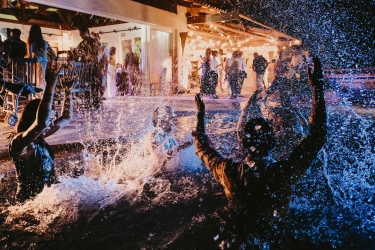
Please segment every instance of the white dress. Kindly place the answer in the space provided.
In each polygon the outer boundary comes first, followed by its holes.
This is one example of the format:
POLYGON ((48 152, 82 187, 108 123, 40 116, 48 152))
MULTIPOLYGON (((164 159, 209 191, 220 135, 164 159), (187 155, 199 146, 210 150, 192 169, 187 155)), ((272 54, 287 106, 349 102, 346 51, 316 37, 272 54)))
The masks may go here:
POLYGON ((107 87, 107 93, 108 97, 116 97, 117 93, 116 78, 116 66, 114 65, 109 64, 108 71, 108 75, 109 83, 107 87))
MULTIPOLYGON (((35 66, 37 67, 36 72, 36 78, 35 87, 40 88, 44 90, 46 86, 45 79, 45 73, 47 66, 48 61, 47 52, 50 46, 48 42, 44 40, 44 48, 39 50, 38 52, 34 52, 34 44, 28 45, 30 46, 29 50, 32 51, 32 56, 37 58, 39 63, 35 66)), ((34 69, 33 72, 35 72, 34 69)))

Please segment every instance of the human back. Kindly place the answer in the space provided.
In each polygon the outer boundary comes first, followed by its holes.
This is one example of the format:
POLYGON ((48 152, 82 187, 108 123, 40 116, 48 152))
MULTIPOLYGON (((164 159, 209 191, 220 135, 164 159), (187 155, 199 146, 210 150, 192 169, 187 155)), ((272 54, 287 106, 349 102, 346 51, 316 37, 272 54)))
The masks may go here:
POLYGON ((28 36, 29 52, 30 58, 37 58, 39 63, 40 62, 42 66, 44 71, 46 70, 48 59, 47 52, 53 54, 53 57, 56 58, 56 55, 47 41, 45 41, 42 35, 41 29, 39 25, 32 25, 30 29, 29 38, 28 36))
POLYGON ((26 47, 26 43, 20 39, 21 31, 18 29, 12 29, 10 35, 11 37, 5 40, 4 43, 4 52, 6 57, 21 57, 21 58, 25 57, 25 56, 27 52, 26 47))
POLYGON ((267 61, 262 55, 258 55, 253 61, 254 71, 258 74, 264 74, 267 67, 268 62, 267 61))
POLYGON ((44 90, 46 86, 45 77, 47 65, 50 60, 54 60, 57 56, 47 41, 45 41, 42 35, 41 27, 38 25, 32 25, 30 29, 28 40, 29 58, 37 58, 38 63, 36 73, 36 84, 35 82, 36 87, 44 90))
POLYGON ((228 60, 227 65, 227 71, 226 69, 227 74, 238 74, 239 70, 240 63, 238 59, 236 57, 232 57, 228 60))

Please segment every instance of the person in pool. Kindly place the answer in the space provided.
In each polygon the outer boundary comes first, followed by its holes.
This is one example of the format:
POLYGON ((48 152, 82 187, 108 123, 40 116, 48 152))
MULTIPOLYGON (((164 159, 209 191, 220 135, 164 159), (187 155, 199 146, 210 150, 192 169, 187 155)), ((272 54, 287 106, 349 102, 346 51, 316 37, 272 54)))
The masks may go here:
POLYGON ((172 108, 168 106, 159 106, 154 111, 152 120, 153 128, 146 136, 144 140, 146 143, 145 148, 150 154, 163 155, 171 155, 173 151, 178 145, 177 141, 172 132, 175 124, 175 117, 174 112, 172 108))
POLYGON ((65 100, 61 116, 55 120, 55 115, 53 105, 53 98, 56 85, 56 78, 58 73, 50 61, 46 71, 46 87, 42 99, 34 99, 27 103, 14 133, 10 138, 9 151, 10 156, 14 163, 16 168, 18 186, 16 198, 21 202, 35 196, 42 191, 45 185, 50 186, 54 181, 54 154, 51 148, 44 139, 57 131, 69 123, 73 117, 72 98, 72 87, 73 81, 64 81, 65 100))
POLYGON ((260 116, 256 116, 246 122, 243 131, 239 131, 240 141, 247 154, 245 162, 236 162, 231 158, 223 158, 213 147, 206 133, 204 120, 205 112, 205 106, 198 93, 195 98, 195 104, 198 112, 196 129, 192 132, 196 154, 213 174, 215 179, 223 186, 225 193, 231 204, 239 207, 246 208, 248 215, 261 220, 268 218, 277 220, 287 215, 292 190, 291 186, 297 183, 317 157, 318 153, 326 142, 327 126, 326 109, 324 97, 323 78, 323 70, 319 58, 314 58, 314 72, 308 68, 309 82, 313 89, 313 97, 312 108, 309 123, 309 133, 294 149, 289 156, 277 162, 273 161, 269 155, 274 145, 275 137, 272 127, 268 121, 260 116))

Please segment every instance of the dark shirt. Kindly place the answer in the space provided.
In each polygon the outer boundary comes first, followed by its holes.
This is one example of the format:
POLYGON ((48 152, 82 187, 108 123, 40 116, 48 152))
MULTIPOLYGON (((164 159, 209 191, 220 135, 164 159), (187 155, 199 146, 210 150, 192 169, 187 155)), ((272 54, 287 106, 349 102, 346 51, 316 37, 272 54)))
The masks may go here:
POLYGON ((80 56, 82 57, 81 61, 84 62, 86 62, 97 63, 98 59, 98 56, 99 46, 93 38, 89 37, 84 39, 83 39, 75 49, 75 52, 76 54, 74 59, 78 61, 78 56, 80 56), (80 50, 80 55, 78 55, 79 53, 80 50))
POLYGON ((227 197, 236 204, 247 207, 255 217, 259 215, 270 218, 285 216, 289 208, 290 197, 292 191, 291 187, 312 163, 325 142, 326 128, 325 124, 310 124, 310 134, 306 136, 286 159, 276 162, 269 162, 268 165, 258 166, 240 162, 236 162, 231 158, 224 158, 215 150, 206 134, 201 132, 193 132, 195 151, 198 157, 202 160, 204 164, 213 174, 215 179, 223 186, 227 197))
POLYGON ((24 42, 19 38, 9 38, 4 41, 4 46, 5 56, 10 57, 25 57, 26 53, 26 43, 24 42))
POLYGON ((50 146, 46 143, 42 137, 40 137, 33 142, 33 152, 27 156, 20 153, 15 153, 12 149, 12 142, 10 143, 9 148, 9 153, 15 165, 17 174, 18 183, 18 191, 17 196, 18 200, 23 201, 31 197, 35 196, 42 191, 45 184, 49 186, 53 183, 54 175, 54 154, 50 146))
POLYGON ((260 55, 256 58, 254 58, 253 62, 253 66, 256 73, 257 74, 264 74, 266 69, 268 65, 268 63, 266 59, 262 56, 260 55))
POLYGON ((204 78, 210 71, 210 58, 208 57, 204 57, 202 60, 202 78, 204 78))
POLYGON ((132 68, 139 69, 139 58, 136 53, 132 52, 130 52, 126 54, 125 58, 124 67, 127 68, 132 68))
POLYGON ((246 163, 236 162, 231 158, 224 158, 212 147, 206 134, 193 132, 194 142, 197 156, 202 160, 204 164, 213 174, 215 179, 223 186, 227 197, 237 206, 246 206, 251 213, 256 216, 261 215, 270 218, 274 216, 274 210, 279 214, 285 215, 289 207, 289 201, 291 193, 290 181, 287 175, 282 171, 280 166, 272 163, 268 166, 263 166, 260 168, 256 166, 250 166, 246 163))

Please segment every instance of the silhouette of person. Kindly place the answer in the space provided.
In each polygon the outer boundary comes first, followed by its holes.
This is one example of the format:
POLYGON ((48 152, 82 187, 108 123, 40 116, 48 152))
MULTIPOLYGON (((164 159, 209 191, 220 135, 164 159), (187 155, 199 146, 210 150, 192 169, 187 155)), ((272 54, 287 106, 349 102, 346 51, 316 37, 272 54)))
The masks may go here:
POLYGON ((50 59, 54 60, 57 56, 48 42, 43 38, 41 28, 39 25, 32 25, 30 29, 28 40, 29 52, 29 58, 36 58, 40 66, 37 71, 38 78, 36 83, 36 87, 43 89, 45 88, 45 75, 47 64, 50 59))
POLYGON ((99 50, 99 43, 95 39, 91 37, 89 29, 85 26, 80 26, 79 30, 82 41, 78 45, 69 55, 69 60, 73 60, 82 62, 87 63, 91 63, 90 81, 91 95, 92 103, 89 103, 95 108, 99 108, 102 103, 101 93, 102 83, 102 76, 99 70, 98 56, 99 50))
POLYGON ((257 89, 259 89, 261 90, 266 88, 264 81, 264 77, 265 71, 268 66, 268 62, 267 61, 263 56, 258 54, 259 53, 254 53, 253 65, 252 66, 253 69, 256 73, 256 81, 257 89))
POLYGON ((5 57, 21 57, 21 58, 25 57, 27 52, 26 49, 26 43, 24 42, 20 39, 21 31, 22 30, 16 29, 11 29, 10 34, 10 38, 6 39, 4 42, 4 49, 5 57))

